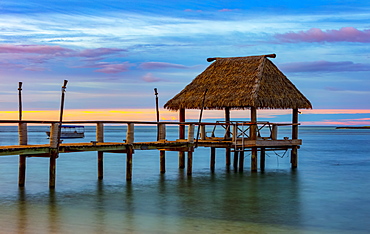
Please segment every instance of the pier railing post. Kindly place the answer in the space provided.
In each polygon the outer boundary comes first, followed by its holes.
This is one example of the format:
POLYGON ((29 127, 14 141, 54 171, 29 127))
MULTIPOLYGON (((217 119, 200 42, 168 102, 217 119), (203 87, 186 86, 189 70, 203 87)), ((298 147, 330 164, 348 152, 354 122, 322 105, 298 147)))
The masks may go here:
POLYGON ((128 123, 127 126, 126 141, 126 143, 131 144, 134 142, 134 124, 132 123, 128 123))
MULTIPOLYGON (((18 183, 19 187, 24 187, 25 183, 26 173, 26 155, 20 155, 19 158, 19 174, 18 183)), ((26 145, 28 144, 27 123, 19 123, 18 128, 19 141, 19 145, 26 145)))
POLYGON ((206 125, 200 125, 200 139, 202 140, 206 140, 206 125))
MULTIPOLYGON (((100 143, 104 142, 104 124, 102 123, 97 123, 96 128, 96 141, 100 143)), ((104 173, 103 164, 103 155, 104 153, 100 151, 98 151, 98 179, 103 179, 103 171, 104 173)))
POLYGON ((188 130, 188 142, 190 143, 194 143, 194 132, 195 126, 194 124, 190 124, 188 130))
POLYGON ((49 174, 49 188, 55 188, 56 172, 56 159, 58 156, 59 136, 59 123, 54 123, 51 125, 50 132, 50 150, 49 157, 50 155, 49 174))
MULTIPOLYGON (((292 118, 292 139, 298 139, 298 116, 299 112, 298 109, 293 109, 292 118)), ((298 164, 298 147, 294 145, 291 151, 291 167, 294 168, 292 169, 297 168, 298 164)))
MULTIPOLYGON (((164 141, 166 138, 166 125, 164 124, 158 124, 158 140, 160 141, 164 141)), ((165 153, 167 153, 163 150, 160 150, 160 173, 165 173, 165 153)))
POLYGON ((278 126, 275 124, 272 125, 271 138, 273 140, 277 140, 278 130, 278 126))

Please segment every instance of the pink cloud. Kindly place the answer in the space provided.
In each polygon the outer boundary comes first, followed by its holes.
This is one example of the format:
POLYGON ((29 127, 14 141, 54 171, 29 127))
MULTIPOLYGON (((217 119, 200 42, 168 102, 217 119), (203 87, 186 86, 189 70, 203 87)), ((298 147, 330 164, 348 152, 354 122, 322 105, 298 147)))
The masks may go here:
POLYGON ((125 63, 114 64, 106 63, 99 63, 92 65, 88 66, 91 67, 92 67, 101 68, 94 71, 95 72, 100 72, 102 73, 113 74, 128 71, 130 66, 133 66, 127 62, 123 62, 125 63))
POLYGON ((147 63, 142 63, 140 66, 140 68, 145 69, 164 69, 169 68, 184 69, 188 69, 188 67, 183 65, 178 64, 174 64, 162 62, 145 62, 147 63))
POLYGON ((155 82, 166 81, 160 78, 154 77, 152 73, 148 73, 146 74, 142 77, 142 79, 143 81, 151 83, 151 82, 155 82))
POLYGON ((231 12, 235 10, 230 9, 225 9, 227 8, 219 10, 219 12, 231 12))
POLYGON ((318 28, 312 28, 306 31, 292 32, 281 34, 275 34, 275 38, 282 42, 290 43, 309 42, 349 42, 370 43, 370 29, 366 29, 361 31, 353 27, 344 27, 338 30, 326 30, 324 31, 318 28))
POLYGON ((370 64, 358 63, 354 63, 350 61, 331 62, 320 60, 322 61, 304 62, 297 62, 281 64, 279 66, 280 69, 285 72, 339 72, 366 71, 370 71, 370 64))

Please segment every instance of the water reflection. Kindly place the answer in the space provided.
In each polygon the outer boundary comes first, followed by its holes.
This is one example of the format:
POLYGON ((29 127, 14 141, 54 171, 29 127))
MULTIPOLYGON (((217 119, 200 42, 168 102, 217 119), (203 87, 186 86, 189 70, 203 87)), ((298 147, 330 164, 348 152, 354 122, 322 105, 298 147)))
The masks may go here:
POLYGON ((294 227, 300 225, 300 217, 301 211, 298 173, 294 172, 250 173, 232 173, 218 174, 206 173, 187 178, 183 170, 179 170, 178 177, 168 177, 164 175, 160 175, 157 180, 146 183, 107 184, 102 181, 97 181, 96 187, 78 192, 50 190, 48 194, 28 195, 23 188, 19 190, 17 224, 16 233, 26 233, 30 230, 41 232, 56 233, 74 231, 97 233, 106 233, 123 231, 130 232, 157 232, 162 230, 183 231, 188 229, 201 231, 204 224, 204 228, 224 228, 235 231, 232 225, 250 229, 254 225, 294 227))

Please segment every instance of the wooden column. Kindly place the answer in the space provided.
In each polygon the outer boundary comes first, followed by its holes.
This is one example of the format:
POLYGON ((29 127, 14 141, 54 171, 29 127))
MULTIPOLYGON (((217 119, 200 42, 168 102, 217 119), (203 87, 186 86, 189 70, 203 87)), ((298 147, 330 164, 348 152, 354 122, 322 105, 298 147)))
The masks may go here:
POLYGON ((127 126, 126 139, 126 143, 131 144, 134 142, 134 124, 132 123, 128 123, 127 126))
POLYGON ((215 147, 211 147, 211 156, 210 163, 210 167, 212 174, 215 170, 215 159, 216 149, 215 147))
POLYGON ((194 132, 195 126, 194 124, 190 124, 188 128, 188 142, 190 143, 194 143, 194 132))
MULTIPOLYGON (((96 140, 99 144, 100 143, 104 142, 104 124, 102 123, 97 123, 96 130, 96 140)), ((103 155, 104 153, 100 151, 97 152, 98 156, 98 178, 99 180, 103 179, 103 155)))
MULTIPOLYGON (((179 168, 181 168, 181 169, 185 168, 185 152, 183 151, 179 151, 179 168)), ((185 139, 185 125, 179 125, 179 139, 185 139)), ((185 122, 185 109, 180 109, 179 112, 179 122, 185 122)))
MULTIPOLYGON (((19 187, 24 187, 25 183, 26 173, 26 155, 20 155, 19 158, 19 174, 18 183, 19 187)), ((19 145, 26 145, 28 144, 27 127, 27 123, 19 123, 18 128, 19 141, 19 145)))
POLYGON ((187 175, 191 175, 192 173, 192 167, 193 155, 193 151, 188 151, 187 154, 188 154, 187 167, 187 175))
MULTIPOLYGON (((292 118, 292 125, 293 123, 292 130, 292 139, 298 139, 298 116, 299 112, 298 109, 293 109, 292 118)), ((296 146, 294 146, 291 151, 291 167, 294 168, 292 169, 297 168, 298 164, 298 147, 296 146)))
POLYGON ((260 155, 260 170, 263 171, 265 170, 265 148, 261 148, 260 155))
POLYGON ((200 128, 200 139, 202 140, 206 140, 206 126, 205 125, 201 125, 200 128))
POLYGON ((238 161, 238 153, 239 153, 238 149, 235 149, 234 154, 234 160, 233 165, 234 171, 237 171, 238 161))
POLYGON ((253 147, 251 153, 251 171, 253 172, 257 172, 257 148, 255 147, 253 147))
MULTIPOLYGON (((226 159, 226 164, 227 166, 231 165, 231 150, 229 147, 227 148, 226 149, 225 155, 226 159)), ((225 107, 225 122, 228 123, 230 122, 230 109, 229 107, 225 107)), ((228 138, 230 138, 230 128, 227 128, 227 130, 225 136, 228 138)))
MULTIPOLYGON (((158 124, 158 140, 160 141, 164 141, 166 138, 166 125, 164 124, 158 124)), ((165 173, 165 152, 164 150, 160 150, 160 173, 165 173)))
MULTIPOLYGON (((257 111, 255 107, 251 107, 251 123, 252 125, 250 127, 250 136, 251 140, 257 140, 257 111)), ((251 170, 252 172, 256 172, 257 170, 257 149, 256 147, 252 147, 251 156, 251 170)))
POLYGON ((127 153, 125 154, 127 154, 126 159, 126 181, 131 181, 132 179, 132 161, 133 149, 131 145, 127 145, 129 146, 126 146, 127 153))
POLYGON ((49 173, 49 188, 53 189, 54 187, 55 189, 56 173, 56 159, 58 156, 59 136, 58 137, 59 129, 59 123, 54 123, 51 125, 50 132, 50 151, 49 156, 50 154, 49 173))
POLYGON ((243 172, 244 166, 244 151, 241 151, 239 157, 239 172, 243 172))

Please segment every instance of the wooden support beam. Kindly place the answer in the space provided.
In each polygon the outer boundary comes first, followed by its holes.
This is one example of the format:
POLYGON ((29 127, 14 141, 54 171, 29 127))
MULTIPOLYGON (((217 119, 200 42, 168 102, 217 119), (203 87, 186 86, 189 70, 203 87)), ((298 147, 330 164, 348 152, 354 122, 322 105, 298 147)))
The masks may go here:
POLYGON ((134 143, 134 124, 132 123, 128 123, 127 126, 126 139, 126 143, 130 144, 134 143))
MULTIPOLYGON (((104 171, 103 162, 104 153, 102 151, 98 151, 97 153, 98 157, 98 179, 101 180, 103 179, 103 175, 104 171)), ((102 123, 97 123, 96 130, 96 140, 99 144, 100 143, 104 142, 104 124, 102 123)))
POLYGON ((194 134, 195 124, 190 124, 188 128, 188 142, 190 143, 194 143, 194 134))
POLYGON ((244 166, 244 151, 241 151, 239 157, 239 172, 243 172, 244 166))
POLYGON ((160 173, 163 174, 166 172, 165 165, 165 153, 167 153, 163 150, 160 150, 160 173))
POLYGON ((210 166, 211 172, 214 173, 215 169, 215 159, 216 149, 215 147, 211 147, 211 153, 210 166))
MULTIPOLYGON (((298 116, 299 112, 298 109, 293 109, 292 118, 292 139, 298 139, 298 116)), ((292 148, 291 153, 291 166, 293 169, 297 168, 298 164, 298 147, 296 146, 292 148)))
POLYGON ((188 151, 187 154, 188 157, 187 160, 188 158, 187 163, 187 175, 191 175, 192 173, 192 167, 193 155, 193 151, 188 151))
POLYGON ((265 148, 261 148, 260 155, 260 170, 263 171, 265 170, 265 148))
POLYGON ((257 172, 257 148, 255 147, 254 146, 251 150, 251 171, 253 172, 257 172))
MULTIPOLYGON (((23 187, 25 186, 26 172, 26 155, 20 155, 19 158, 19 170, 18 185, 19 187, 23 187)), ((19 141, 19 145, 27 145, 28 141, 27 127, 27 123, 19 123, 18 128, 19 141)))
POLYGON ((202 140, 206 140, 206 126, 205 125, 201 125, 200 128, 200 139, 202 140))
MULTIPOLYGON (((225 152, 225 156, 226 166, 230 166, 231 164, 231 150, 230 148, 226 148, 225 152)), ((225 107, 225 122, 228 123, 230 122, 230 109, 229 107, 225 107)), ((230 129, 228 126, 225 134, 226 139, 227 138, 230 138, 230 129)))
MULTIPOLYGON (((181 151, 178 153, 179 161, 179 167, 180 169, 184 169, 185 167, 185 152, 181 151)), ((185 125, 179 125, 179 139, 185 139, 185 125)), ((180 109, 179 112, 179 122, 185 122, 185 109, 180 109)))
POLYGON ((159 141, 161 140, 165 140, 166 138, 166 125, 164 124, 159 124, 157 125, 158 129, 158 137, 157 137, 159 141))
POLYGON ((132 146, 127 146, 126 161, 126 181, 132 181, 132 159, 133 151, 132 146))
POLYGON ((256 140, 257 138, 257 111, 255 107, 251 107, 251 121, 252 125, 250 127, 250 139, 252 140, 256 140))
POLYGON ((60 130, 59 125, 59 123, 54 123, 51 125, 50 132, 50 153, 49 172, 49 187, 50 189, 54 189, 55 188, 56 174, 56 158, 58 157, 59 137, 60 130))
POLYGON ((234 171, 237 171, 238 161, 238 157, 239 151, 236 149, 234 152, 234 160, 233 165, 234 171))

